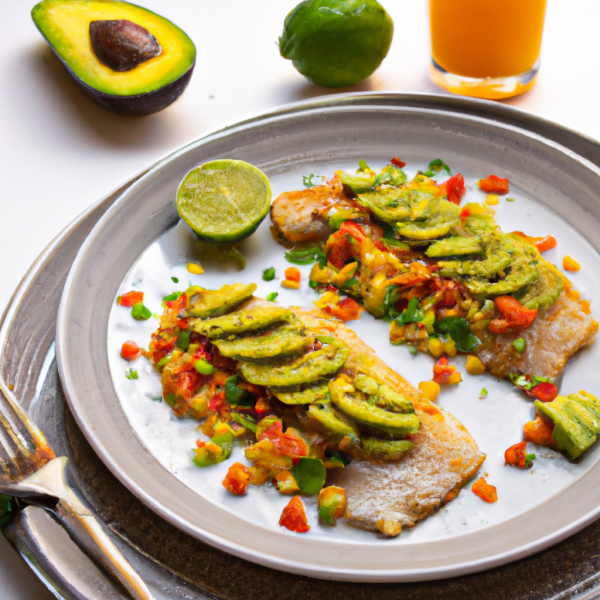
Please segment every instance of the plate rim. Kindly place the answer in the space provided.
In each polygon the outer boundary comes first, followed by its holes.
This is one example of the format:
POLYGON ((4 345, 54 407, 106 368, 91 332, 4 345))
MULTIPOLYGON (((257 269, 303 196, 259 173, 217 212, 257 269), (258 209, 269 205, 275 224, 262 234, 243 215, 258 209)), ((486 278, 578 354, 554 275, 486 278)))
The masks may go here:
MULTIPOLYGON (((90 233, 81 247, 68 275, 60 305, 57 326, 57 358, 60 375, 70 407, 79 425, 97 454, 122 483, 154 511, 193 536, 208 542, 212 545, 248 560, 290 572, 328 579, 342 579, 348 581, 415 581, 457 576, 497 566, 529 555, 558 542, 579 530, 592 521, 600 514, 600 507, 561 529, 522 547, 518 551, 512 550, 488 558, 472 561, 464 565, 417 569, 413 569, 408 573, 403 570, 379 572, 330 568, 312 570, 293 561, 279 559, 268 554, 263 555, 228 541, 224 542, 220 537, 206 532, 202 535, 195 529, 189 529, 166 508, 157 504, 129 479, 109 457, 102 445, 90 432, 77 409, 76 394, 72 393, 71 380, 63 359, 61 339, 66 335, 64 329, 68 321, 65 314, 68 300, 68 292, 76 271, 96 232, 119 204, 119 199, 109 209, 90 233)), ((157 174, 162 166, 173 161, 216 136, 234 134, 236 129, 275 117, 281 117, 288 114, 339 105, 358 100, 358 106, 369 106, 368 101, 394 98, 400 102, 392 106, 403 108, 402 100, 416 96, 421 100, 433 96, 435 100, 446 99, 442 96, 427 94, 415 94, 371 93, 367 92, 360 94, 347 94, 292 104, 216 129, 177 150, 157 163, 138 180, 130 186, 124 194, 157 174)), ((529 130, 518 130, 530 137, 536 137, 592 167, 594 171, 600 172, 598 167, 572 150, 529 130)), ((490 102, 461 99, 461 103, 495 105, 490 102)), ((553 126, 550 122, 536 117, 537 119, 553 126)), ((510 111, 523 112, 509 106, 510 111)), ((519 129, 515 126, 503 125, 510 128, 519 129)))

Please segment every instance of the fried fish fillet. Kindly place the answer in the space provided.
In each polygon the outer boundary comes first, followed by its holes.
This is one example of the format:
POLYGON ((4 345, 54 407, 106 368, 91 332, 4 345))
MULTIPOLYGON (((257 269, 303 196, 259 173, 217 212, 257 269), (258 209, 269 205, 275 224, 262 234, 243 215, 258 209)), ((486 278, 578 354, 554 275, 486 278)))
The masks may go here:
POLYGON ((351 375, 357 371, 371 373, 382 382, 411 400, 421 421, 420 431, 409 438, 416 444, 405 458, 397 462, 353 461, 347 468, 331 470, 328 482, 345 488, 348 500, 346 518, 353 526, 397 536, 402 527, 412 527, 418 521, 427 517, 456 496, 462 487, 478 470, 485 458, 464 426, 450 414, 427 400, 422 394, 380 360, 370 348, 350 329, 340 322, 323 319, 318 311, 293 310, 308 327, 323 334, 332 334, 346 343, 351 350, 343 371, 351 375))
POLYGON ((598 329, 598 324, 579 302, 572 299, 564 291, 550 308, 540 310, 532 324, 521 333, 499 335, 489 347, 479 352, 478 356, 490 373, 499 378, 507 378, 510 373, 529 374, 553 379, 563 371, 568 360, 580 349, 593 343, 598 329), (519 337, 523 337, 526 343, 524 353, 519 355, 510 344, 519 337))

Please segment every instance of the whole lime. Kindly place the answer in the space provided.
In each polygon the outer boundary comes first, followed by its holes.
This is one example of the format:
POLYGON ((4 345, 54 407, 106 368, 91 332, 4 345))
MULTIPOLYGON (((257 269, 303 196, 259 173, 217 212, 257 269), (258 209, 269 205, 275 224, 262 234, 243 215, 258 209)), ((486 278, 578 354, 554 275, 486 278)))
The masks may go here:
POLYGON ((330 87, 341 87, 355 84, 365 79, 377 69, 388 52, 393 34, 393 21, 384 8, 375 0, 304 0, 286 16, 283 33, 279 39, 280 54, 287 59, 291 59, 295 68, 315 84, 330 87))

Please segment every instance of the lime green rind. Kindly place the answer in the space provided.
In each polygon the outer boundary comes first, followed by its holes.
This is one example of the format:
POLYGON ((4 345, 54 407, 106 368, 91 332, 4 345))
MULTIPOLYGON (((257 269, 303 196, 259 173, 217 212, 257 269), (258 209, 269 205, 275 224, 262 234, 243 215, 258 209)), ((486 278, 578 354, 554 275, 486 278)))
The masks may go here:
MULTIPOLYGON (((54 5, 64 3, 64 0, 44 0, 33 7, 31 13, 33 21, 44 38, 68 69, 81 81, 95 90, 109 95, 126 97, 149 93, 161 89, 167 85, 178 80, 192 68, 196 59, 196 47, 187 34, 169 20, 145 8, 135 4, 123 2, 149 14, 158 19, 172 29, 173 34, 181 38, 183 54, 174 68, 169 71, 162 77, 150 83, 131 87, 127 94, 118 94, 112 89, 98 80, 89 69, 72 59, 68 41, 63 39, 54 28, 47 17, 46 10, 54 5)), ((70 0, 70 2, 84 4, 89 0, 70 0)))

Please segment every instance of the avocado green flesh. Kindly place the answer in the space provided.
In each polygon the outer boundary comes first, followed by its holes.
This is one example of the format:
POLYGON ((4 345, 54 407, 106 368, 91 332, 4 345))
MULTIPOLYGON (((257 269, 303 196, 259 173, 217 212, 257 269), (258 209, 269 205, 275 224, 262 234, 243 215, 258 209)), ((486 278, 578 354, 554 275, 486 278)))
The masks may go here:
POLYGON ((230 339, 236 336, 265 329, 286 322, 291 322, 296 319, 293 313, 288 309, 277 307, 261 307, 250 310, 242 310, 229 313, 225 315, 206 320, 190 319, 189 328, 194 331, 211 339, 230 339))
POLYGON ((387 385, 378 383, 377 381, 363 374, 358 374, 354 379, 353 383, 356 388, 369 396, 369 403, 374 404, 380 407, 384 407, 393 412, 414 413, 415 409, 411 401, 396 392, 387 385))
POLYGON ((566 396, 557 396, 552 402, 544 403, 536 400, 535 405, 537 412, 551 420, 555 424, 552 436, 558 450, 563 451, 571 459, 576 459, 597 441, 597 435, 600 431, 600 403, 593 395, 582 393, 566 396))
POLYGON ((360 444, 362 452, 361 459, 366 460, 391 460, 395 461, 399 460, 409 451, 414 447, 414 443, 407 440, 400 440, 394 441, 380 440, 376 438, 366 437, 360 439, 360 444))
POLYGON ((36 25, 49 44, 79 83, 99 93, 124 98, 156 92, 175 83, 192 70, 196 57, 196 49, 190 38, 179 28, 165 18, 142 7, 127 3, 109 0, 43 0, 32 9, 32 16, 36 25), (128 20, 148 30, 157 40, 163 50, 161 54, 127 72, 114 71, 100 62, 92 49, 89 34, 89 24, 94 20, 128 20))
POLYGON ((359 435, 358 429, 344 415, 339 413, 329 405, 320 408, 316 405, 311 405, 308 409, 307 414, 308 420, 315 428, 328 437, 338 441, 346 436, 355 437, 359 435))
POLYGON ((280 361, 303 352, 316 338, 308 332, 299 320, 295 322, 280 326, 261 335, 239 337, 232 340, 213 340, 222 355, 239 360, 258 363, 280 361))
POLYGON ((461 237, 458 236, 454 237, 446 238, 436 242, 429 246, 425 253, 429 258, 436 258, 450 256, 455 256, 481 253, 483 250, 483 246, 478 236, 461 237))
POLYGON ((410 208, 402 196, 402 191, 395 188, 385 188, 369 193, 359 194, 357 199, 360 204, 372 210, 375 215, 382 220, 392 224, 400 221, 404 221, 410 219, 410 208))
POLYGON ((242 363, 241 370, 245 378, 251 383, 258 385, 281 387, 312 382, 335 372, 342 367, 349 353, 347 346, 339 340, 332 340, 330 344, 324 345, 321 349, 310 352, 283 364, 271 365, 263 365, 247 363, 242 363))
POLYGON ((298 389, 290 392, 288 388, 270 388, 270 390, 282 403, 289 405, 297 405, 317 403, 330 403, 330 398, 328 386, 328 381, 320 382, 304 389, 298 389))
POLYGON ((506 268, 511 262, 515 249, 502 235, 488 234, 481 239, 485 253, 485 257, 481 260, 469 260, 439 261, 438 266, 440 267, 439 274, 445 277, 463 276, 467 275, 488 278, 493 278, 499 272, 506 268))
POLYGON ((249 299, 257 288, 256 284, 245 285, 243 284, 235 284, 231 286, 226 285, 216 291, 205 290, 195 285, 186 292, 187 300, 186 313, 188 317, 193 317, 205 319, 222 315, 226 313, 239 304, 249 299))
POLYGON ((331 401, 344 413, 360 423, 397 435, 407 435, 418 431, 420 424, 419 417, 415 413, 403 414, 390 412, 364 401, 347 391, 355 389, 341 379, 330 382, 329 386, 331 401))
POLYGON ((528 309, 538 309, 549 308, 558 298, 564 288, 562 280, 550 265, 543 259, 541 259, 538 266, 539 270, 539 279, 525 288, 525 293, 521 296, 515 294, 521 303, 528 309))
POLYGON ((403 237, 416 240, 427 240, 442 237, 449 233, 452 228, 458 224, 460 215, 460 208, 456 205, 444 199, 437 198, 429 202, 430 210, 430 216, 423 221, 414 221, 395 224, 396 231, 403 237))

